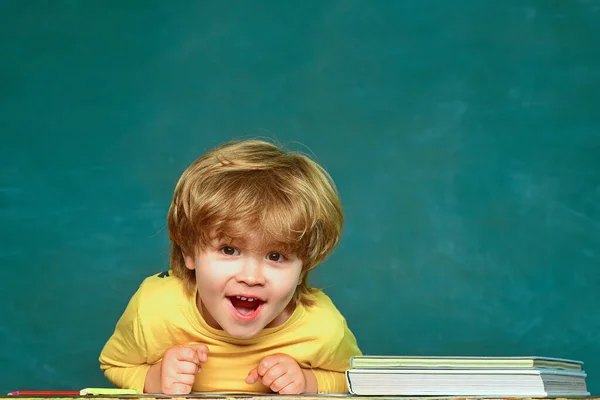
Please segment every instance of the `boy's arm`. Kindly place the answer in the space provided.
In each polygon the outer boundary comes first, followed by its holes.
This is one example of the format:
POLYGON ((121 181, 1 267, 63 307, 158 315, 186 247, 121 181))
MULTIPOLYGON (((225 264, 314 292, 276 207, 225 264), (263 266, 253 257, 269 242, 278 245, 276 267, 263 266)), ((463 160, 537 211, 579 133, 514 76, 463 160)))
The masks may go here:
POLYGON ((345 371, 349 368, 350 357, 361 354, 356 341, 355 337, 349 329, 344 319, 343 324, 339 334, 334 338, 337 343, 330 345, 331 352, 328 353, 328 358, 316 368, 311 369, 316 379, 318 389, 318 393, 324 394, 331 393, 348 393, 348 388, 345 375, 345 371))
POLYGON ((144 393, 146 375, 151 366, 152 365, 147 364, 130 367, 109 367, 103 371, 107 379, 117 387, 122 388, 134 389, 139 393, 144 393))
POLYGON ((120 388, 129 388, 136 389, 139 393, 143 393, 146 374, 151 365, 147 364, 146 353, 146 344, 144 336, 144 332, 138 318, 138 307, 139 291, 131 299, 125 311, 119 320, 117 324, 114 332, 104 347, 99 358, 100 366, 108 380, 116 386, 120 388))
POLYGON ((347 393, 348 389, 345 376, 345 372, 341 372, 325 370, 321 369, 313 369, 308 371, 313 373, 316 381, 317 389, 314 393, 325 394, 340 394, 347 393))

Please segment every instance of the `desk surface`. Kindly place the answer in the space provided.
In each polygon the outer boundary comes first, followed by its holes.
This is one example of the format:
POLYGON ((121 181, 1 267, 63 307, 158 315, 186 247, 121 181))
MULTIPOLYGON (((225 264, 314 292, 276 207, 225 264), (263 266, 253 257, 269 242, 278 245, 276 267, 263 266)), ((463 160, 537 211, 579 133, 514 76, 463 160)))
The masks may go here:
POLYGON ((391 399, 398 400, 512 400, 516 399, 527 400, 546 400, 550 399, 573 400, 600 400, 600 397, 584 397, 572 398, 550 397, 491 397, 479 396, 465 397, 443 396, 424 396, 420 397, 396 396, 363 396, 341 395, 256 395, 250 394, 246 395, 236 394, 202 394, 180 395, 162 395, 151 394, 147 395, 119 395, 69 396, 58 397, 52 396, 29 397, 21 396, 0 396, 3 399, 19 400, 52 398, 53 399, 90 400, 90 397, 103 399, 122 400, 141 399, 146 400, 185 399, 228 399, 233 400, 242 399, 246 400, 250 399, 263 400, 290 400, 294 399, 309 400, 321 400, 332 399, 345 400, 349 399, 356 400, 366 399, 381 400, 391 399))

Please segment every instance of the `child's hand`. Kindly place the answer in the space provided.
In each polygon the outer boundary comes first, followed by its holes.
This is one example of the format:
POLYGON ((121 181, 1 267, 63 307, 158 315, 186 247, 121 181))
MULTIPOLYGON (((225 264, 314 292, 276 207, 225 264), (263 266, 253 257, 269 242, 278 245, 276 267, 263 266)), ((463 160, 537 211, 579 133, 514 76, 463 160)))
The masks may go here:
POLYGON ((201 344, 188 344, 186 345, 179 345, 173 346, 166 351, 163 357, 160 374, 161 392, 167 394, 190 394, 195 380, 196 374, 201 372, 200 363, 207 361, 208 346, 201 344))
POLYGON ((316 379, 311 370, 303 370, 299 365, 294 358, 286 354, 280 353, 268 356, 262 359, 257 368, 251 370, 245 380, 246 383, 252 384, 261 379, 263 385, 267 386, 274 392, 282 394, 301 394, 307 392, 307 373, 311 375, 308 379, 316 384, 316 379))

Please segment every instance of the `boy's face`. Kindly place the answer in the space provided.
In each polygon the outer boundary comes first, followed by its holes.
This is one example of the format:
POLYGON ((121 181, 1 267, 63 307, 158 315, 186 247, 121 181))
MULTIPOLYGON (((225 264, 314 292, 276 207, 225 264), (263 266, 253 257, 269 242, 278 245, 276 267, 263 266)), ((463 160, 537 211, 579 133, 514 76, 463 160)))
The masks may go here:
POLYGON ((209 325, 217 329, 223 329, 232 336, 238 338, 250 338, 258 334, 263 328, 279 326, 288 319, 293 311, 293 307, 288 307, 298 285, 303 264, 294 254, 286 254, 274 248, 268 248, 252 241, 230 242, 215 239, 209 247, 193 256, 184 256, 187 268, 195 271, 198 293, 198 309, 209 325))

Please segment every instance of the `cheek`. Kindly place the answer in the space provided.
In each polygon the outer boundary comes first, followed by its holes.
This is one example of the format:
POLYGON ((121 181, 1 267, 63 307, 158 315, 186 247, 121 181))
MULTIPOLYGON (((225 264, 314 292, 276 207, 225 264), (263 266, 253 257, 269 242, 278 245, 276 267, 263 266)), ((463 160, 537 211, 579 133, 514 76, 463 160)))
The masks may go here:
POLYGON ((212 293, 218 290, 219 282, 218 278, 213 274, 209 273, 202 269, 196 269, 196 281, 198 288, 201 293, 212 293))
POLYGON ((233 272, 231 268, 225 268, 228 266, 214 265, 209 265, 196 269, 196 281, 200 290, 204 289, 205 291, 212 292, 221 292, 227 284, 233 279, 233 272))
POLYGON ((292 296, 296 289, 299 284, 300 272, 295 270, 287 270, 285 271, 277 271, 272 275, 271 281, 276 283, 275 287, 278 292, 284 297, 292 296))

